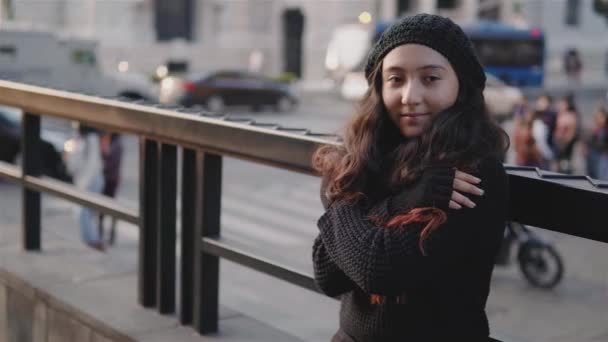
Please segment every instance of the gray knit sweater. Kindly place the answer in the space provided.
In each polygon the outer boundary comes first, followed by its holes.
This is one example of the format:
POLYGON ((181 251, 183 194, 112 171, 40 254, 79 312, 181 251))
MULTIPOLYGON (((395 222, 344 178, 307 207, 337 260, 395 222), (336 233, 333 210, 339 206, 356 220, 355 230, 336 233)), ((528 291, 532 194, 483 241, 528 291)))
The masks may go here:
POLYGON ((501 163, 491 160, 482 162, 476 175, 483 180, 480 186, 486 192, 482 197, 471 196, 477 207, 452 210, 447 207, 454 177, 453 170, 437 169, 427 172, 413 185, 370 206, 355 203, 339 202, 329 204, 318 222, 319 232, 313 247, 313 261, 316 284, 326 295, 341 298, 340 328, 358 342, 373 341, 439 341, 448 339, 454 341, 485 341, 490 334, 485 310, 495 258, 503 236, 507 210, 508 187, 506 174, 501 163), (413 224, 395 229, 388 229, 374 224, 369 216, 388 218, 413 208, 431 206, 447 211, 447 221, 429 236, 424 245, 426 256, 422 255, 418 244, 421 224, 413 224), (386 300, 379 304, 370 301, 370 294, 382 295, 386 300))

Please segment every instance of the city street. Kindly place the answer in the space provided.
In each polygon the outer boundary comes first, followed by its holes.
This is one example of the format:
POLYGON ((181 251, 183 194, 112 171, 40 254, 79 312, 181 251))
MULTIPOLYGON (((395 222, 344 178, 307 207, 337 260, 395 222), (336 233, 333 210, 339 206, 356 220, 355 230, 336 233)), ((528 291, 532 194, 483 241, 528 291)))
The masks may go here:
MULTIPOLYGON (((565 261, 564 281, 553 290, 539 290, 528 285, 515 265, 496 268, 488 307, 491 329, 495 336, 511 342, 527 341, 554 342, 581 341, 608 341, 608 314, 605 309, 608 302, 608 245, 540 230, 542 236, 553 242, 565 261)), ((224 162, 222 210, 222 234, 246 250, 311 274, 311 246, 316 233, 316 221, 322 212, 319 196, 319 178, 253 164, 249 162, 226 158, 224 162)), ((327 341, 338 325, 338 302, 295 287, 228 262, 222 261, 221 303, 307 341, 327 341)), ((299 108, 290 113, 263 112, 257 113, 238 112, 234 115, 252 117, 257 121, 277 123, 287 127, 308 128, 315 132, 330 133, 338 132, 352 113, 353 104, 336 98, 331 92, 303 94, 299 108)), ((54 234, 69 240, 79 241, 79 233, 73 205, 47 196, 44 200, 43 226, 44 234, 54 234)), ((125 154, 123 166, 123 182, 118 199, 131 207, 136 207, 138 202, 138 143, 135 137, 125 136, 125 154)), ((0 221, 17 225, 20 221, 20 191, 15 185, 0 182, 0 221)), ((119 222, 117 245, 107 252, 124 254, 125 265, 136 268, 138 231, 136 227, 119 222)), ((580 110, 587 125, 591 122, 593 110, 602 93, 594 90, 576 92, 580 110)))

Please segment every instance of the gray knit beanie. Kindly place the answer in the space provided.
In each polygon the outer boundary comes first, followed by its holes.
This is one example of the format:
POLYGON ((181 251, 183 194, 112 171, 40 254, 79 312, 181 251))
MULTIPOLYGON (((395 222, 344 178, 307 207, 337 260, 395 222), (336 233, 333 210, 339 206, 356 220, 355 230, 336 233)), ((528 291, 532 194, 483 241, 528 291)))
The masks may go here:
POLYGON ((365 70, 365 74, 367 79, 376 65, 393 49, 401 45, 411 43, 424 45, 433 49, 445 56, 452 65, 459 79, 469 79, 473 86, 480 89, 484 89, 486 79, 484 71, 475 53, 472 43, 460 27, 448 18, 427 14, 418 14, 413 16, 405 17, 387 29, 375 44, 369 54, 365 70))

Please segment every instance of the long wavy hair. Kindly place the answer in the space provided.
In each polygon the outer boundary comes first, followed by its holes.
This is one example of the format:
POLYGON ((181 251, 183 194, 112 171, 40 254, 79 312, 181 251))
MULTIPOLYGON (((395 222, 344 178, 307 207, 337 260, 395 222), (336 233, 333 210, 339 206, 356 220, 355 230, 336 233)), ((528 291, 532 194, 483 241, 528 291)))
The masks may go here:
POLYGON ((382 99, 382 62, 380 62, 369 75, 368 82, 371 85, 359 103, 354 117, 346 127, 341 146, 324 145, 313 154, 313 167, 327 180, 326 195, 330 202, 337 200, 357 201, 362 200, 374 200, 398 190, 404 185, 418 179, 425 168, 435 166, 450 166, 465 171, 474 171, 483 158, 492 157, 502 160, 509 145, 508 134, 489 116, 484 102, 483 89, 476 87, 464 77, 459 76, 459 91, 456 102, 448 109, 435 115, 430 127, 419 137, 404 138, 397 127, 391 120, 382 99))

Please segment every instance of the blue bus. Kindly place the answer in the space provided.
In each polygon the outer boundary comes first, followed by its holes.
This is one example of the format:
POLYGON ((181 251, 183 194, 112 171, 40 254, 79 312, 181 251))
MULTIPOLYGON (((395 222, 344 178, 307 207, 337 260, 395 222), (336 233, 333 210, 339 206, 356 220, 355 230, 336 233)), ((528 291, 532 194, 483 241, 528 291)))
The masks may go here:
MULTIPOLYGON (((542 87, 544 76, 545 48, 545 40, 543 32, 539 28, 522 29, 491 21, 481 21, 474 24, 462 25, 463 29, 472 41, 478 56, 486 71, 510 85, 530 87, 542 87)), ((335 29, 329 43, 325 62, 327 71, 330 77, 338 83, 342 81, 346 74, 363 70, 367 53, 373 44, 393 22, 379 22, 374 25, 368 24, 346 24, 335 29)))
POLYGON ((516 86, 543 87, 545 54, 545 40, 543 32, 539 28, 522 29, 491 21, 482 21, 473 25, 462 26, 464 30, 472 41, 478 56, 486 71, 502 80, 508 84, 516 86))

